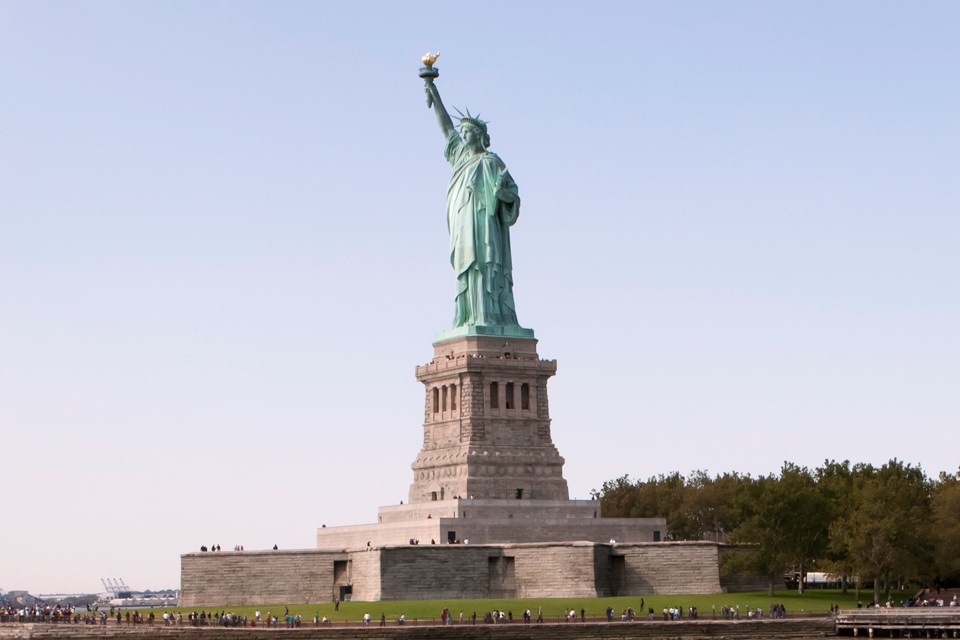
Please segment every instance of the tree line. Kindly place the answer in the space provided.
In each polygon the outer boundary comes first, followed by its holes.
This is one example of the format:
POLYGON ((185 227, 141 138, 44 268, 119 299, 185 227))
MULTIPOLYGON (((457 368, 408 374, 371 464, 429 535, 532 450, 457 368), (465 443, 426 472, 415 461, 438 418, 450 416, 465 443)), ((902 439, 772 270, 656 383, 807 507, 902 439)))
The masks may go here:
POLYGON ((849 580, 859 589, 872 586, 875 603, 888 599, 891 588, 960 582, 960 473, 929 479, 920 467, 894 459, 881 466, 829 460, 815 470, 785 462, 779 473, 756 477, 727 472, 713 476, 702 470, 684 476, 676 472, 633 482, 627 475, 604 483, 593 495, 600 500, 603 517, 666 517, 669 540, 710 540, 737 545, 739 552, 725 556, 723 571, 752 573, 768 578, 770 595, 786 575, 798 575, 797 587, 802 594, 806 572, 827 572, 839 578, 845 591, 849 580))

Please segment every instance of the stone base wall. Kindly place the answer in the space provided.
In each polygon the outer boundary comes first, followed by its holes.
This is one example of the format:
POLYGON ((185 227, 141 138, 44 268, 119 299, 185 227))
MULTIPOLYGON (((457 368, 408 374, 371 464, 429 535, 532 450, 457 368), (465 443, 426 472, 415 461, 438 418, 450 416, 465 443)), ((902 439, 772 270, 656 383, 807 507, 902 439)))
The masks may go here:
POLYGON ((382 564, 380 556, 382 550, 372 548, 350 554, 350 565, 349 578, 352 585, 352 600, 373 602, 385 599, 382 595, 382 564))
POLYGON ((488 556, 496 553, 496 549, 476 546, 448 546, 418 545, 406 548, 395 547, 382 550, 380 554, 381 560, 382 600, 400 600, 439 599, 455 597, 459 599, 487 598, 488 574, 488 556))
POLYGON ((545 542, 520 544, 387 546, 344 551, 313 550, 291 551, 195 553, 182 555, 181 606, 216 606, 285 603, 331 602, 341 586, 351 586, 354 601, 468 598, 590 597, 612 595, 643 595, 669 593, 720 593, 717 544, 705 542, 673 542, 602 545, 590 542, 545 542))
POLYGON ((210 552, 181 555, 181 606, 249 605, 279 603, 307 603, 333 601, 334 560, 348 560, 350 555, 340 552, 323 552, 312 550, 298 551, 210 552))
POLYGON ((673 542, 636 545, 616 545, 615 552, 623 555, 625 559, 624 592, 619 595, 672 594, 678 593, 705 594, 721 592, 718 559, 718 545, 711 542, 673 542))
POLYGON ((557 544, 458 546, 436 546, 384 549, 381 557, 383 582, 382 598, 388 600, 449 598, 453 594, 460 598, 596 597, 596 580, 595 545, 587 543, 557 544))
MULTIPOLYGON (((504 553, 511 553, 515 556, 517 583, 518 587, 516 597, 522 598, 545 597, 593 597, 597 595, 598 562, 596 557, 597 545, 586 543, 575 543, 564 545, 533 545, 512 549, 505 549, 504 553)), ((607 554, 603 552, 600 562, 602 568, 607 554)))

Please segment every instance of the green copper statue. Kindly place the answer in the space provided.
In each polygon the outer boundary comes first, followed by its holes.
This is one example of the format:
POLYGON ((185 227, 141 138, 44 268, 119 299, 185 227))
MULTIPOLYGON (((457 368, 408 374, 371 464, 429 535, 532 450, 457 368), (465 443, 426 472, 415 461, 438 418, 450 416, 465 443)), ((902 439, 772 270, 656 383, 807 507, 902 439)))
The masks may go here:
POLYGON ((481 331, 485 327, 512 327, 516 330, 496 333, 517 333, 527 331, 518 327, 512 288, 512 266, 509 229, 518 219, 520 204, 517 186, 499 157, 486 149, 490 146, 487 123, 469 114, 459 118, 460 129, 458 133, 433 81, 439 74, 432 66, 438 55, 426 54, 420 76, 425 79, 428 107, 433 107, 446 144, 444 155, 453 168, 447 195, 447 221, 450 238, 450 258, 456 277, 454 328, 467 327, 481 331))

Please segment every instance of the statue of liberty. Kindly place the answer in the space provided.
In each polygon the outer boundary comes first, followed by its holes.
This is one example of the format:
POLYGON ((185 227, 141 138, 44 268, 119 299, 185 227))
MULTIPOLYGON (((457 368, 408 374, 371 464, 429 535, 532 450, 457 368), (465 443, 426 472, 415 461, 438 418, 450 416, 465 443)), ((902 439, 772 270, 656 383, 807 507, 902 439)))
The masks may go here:
POLYGON ((427 105, 433 108, 446 143, 444 154, 452 169, 446 200, 447 223, 450 236, 450 258, 456 277, 454 327, 516 327, 519 332, 512 289, 512 266, 509 227, 515 223, 519 215, 520 203, 517 186, 500 157, 487 150, 490 145, 487 123, 468 112, 459 118, 459 134, 443 104, 433 79, 439 74, 431 67, 437 57, 429 54, 422 59, 425 65, 420 74, 426 81, 427 105))

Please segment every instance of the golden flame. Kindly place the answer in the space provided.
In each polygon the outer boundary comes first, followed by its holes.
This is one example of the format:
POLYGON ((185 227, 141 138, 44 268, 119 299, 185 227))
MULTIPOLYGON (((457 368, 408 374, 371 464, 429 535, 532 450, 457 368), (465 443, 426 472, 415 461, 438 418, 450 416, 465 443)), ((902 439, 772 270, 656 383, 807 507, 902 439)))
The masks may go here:
POLYGON ((436 61, 440 54, 439 50, 436 54, 431 54, 433 53, 427 52, 422 58, 422 63, 427 67, 431 67, 436 61))

